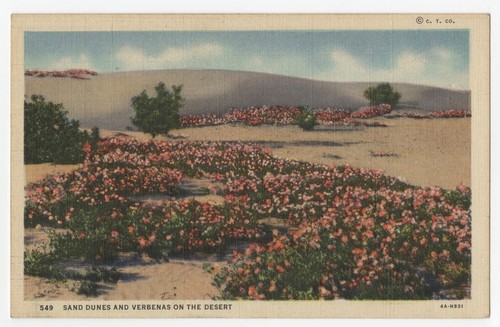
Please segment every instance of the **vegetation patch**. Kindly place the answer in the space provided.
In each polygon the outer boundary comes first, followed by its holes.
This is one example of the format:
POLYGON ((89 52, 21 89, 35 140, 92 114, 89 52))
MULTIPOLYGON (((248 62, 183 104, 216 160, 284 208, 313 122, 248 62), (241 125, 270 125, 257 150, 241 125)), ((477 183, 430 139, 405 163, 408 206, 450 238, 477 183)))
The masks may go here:
MULTIPOLYGON (((197 251, 222 253, 232 244, 249 242, 247 248, 234 253, 225 267, 215 266, 208 267, 223 299, 436 299, 447 290, 470 282, 471 238, 470 189, 462 184, 455 190, 415 187, 376 171, 340 166, 326 166, 273 157, 268 149, 256 144, 188 141, 171 142, 153 141, 143 142, 122 137, 101 140, 88 152, 82 167, 68 174, 53 175, 26 187, 25 226, 55 226, 67 229, 67 233, 51 238, 51 258, 41 252, 25 253, 27 274, 46 275, 56 279, 58 262, 72 259, 87 260, 98 268, 123 252, 143 253, 157 259, 176 253, 188 254, 197 251), (132 201, 133 196, 149 194, 177 194, 184 178, 195 179, 209 179, 219 185, 223 203, 214 204, 188 199, 176 199, 154 203, 132 201)), ((93 288, 86 284, 81 292, 92 294, 93 288)))
POLYGON ((61 164, 73 164, 83 162, 86 152, 99 141, 100 137, 98 128, 94 127, 90 134, 86 131, 80 131, 80 126, 78 121, 69 119, 63 105, 45 101, 44 97, 39 95, 33 95, 30 102, 24 101, 24 160, 25 164, 32 164, 50 162, 61 164))
POLYGON ((370 156, 375 157, 399 157, 399 155, 398 154, 394 152, 384 151, 370 151, 370 156))

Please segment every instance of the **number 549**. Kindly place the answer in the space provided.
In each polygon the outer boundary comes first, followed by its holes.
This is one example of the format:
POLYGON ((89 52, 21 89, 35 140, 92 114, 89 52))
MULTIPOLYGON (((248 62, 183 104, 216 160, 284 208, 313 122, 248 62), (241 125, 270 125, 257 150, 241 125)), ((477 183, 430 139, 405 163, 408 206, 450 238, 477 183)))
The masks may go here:
POLYGON ((53 306, 51 305, 40 305, 40 308, 39 306, 40 311, 51 311, 53 310, 53 306))

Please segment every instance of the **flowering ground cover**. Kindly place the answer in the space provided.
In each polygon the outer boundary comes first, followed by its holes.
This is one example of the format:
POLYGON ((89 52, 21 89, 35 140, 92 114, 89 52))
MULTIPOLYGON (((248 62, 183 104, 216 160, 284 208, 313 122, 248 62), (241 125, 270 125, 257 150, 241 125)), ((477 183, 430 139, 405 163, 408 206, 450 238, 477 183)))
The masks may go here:
MULTIPOLYGON (((238 108, 229 110, 226 114, 220 116, 212 114, 192 115, 182 115, 180 118, 180 127, 195 127, 212 126, 233 123, 240 123, 251 126, 268 125, 285 125, 296 124, 297 120, 303 109, 299 107, 268 105, 258 107, 238 108)), ((378 122, 366 122, 362 120, 366 119, 378 117, 391 113, 392 109, 390 105, 384 104, 381 105, 361 108, 354 112, 345 109, 337 108, 318 108, 312 109, 318 124, 324 126, 351 126, 384 127, 388 125, 378 122)), ((471 117, 471 112, 463 110, 451 110, 434 112, 427 115, 412 113, 393 114, 390 118, 403 117, 419 119, 426 118, 448 118, 471 117)))
POLYGON ((458 118, 471 117, 472 115, 471 111, 467 110, 447 110, 445 111, 438 111, 432 112, 428 114, 412 112, 404 112, 390 115, 388 118, 399 118, 401 117, 417 119, 443 118, 458 118))
MULTIPOLYGON (((222 116, 212 115, 189 115, 181 116, 180 121, 182 127, 193 127, 210 126, 231 123, 240 123, 251 126, 268 125, 286 125, 295 124, 303 109, 299 107, 268 105, 258 107, 240 108, 232 109, 222 116)), ((337 108, 317 108, 312 110, 317 120, 318 124, 326 126, 343 125, 355 126, 366 125, 366 123, 353 118, 362 119, 371 118, 383 115, 391 111, 390 105, 381 105, 376 106, 363 108, 358 112, 352 113, 348 110, 337 108)))
POLYGON ((26 76, 43 77, 62 77, 60 78, 68 77, 78 79, 88 79, 89 75, 94 76, 98 75, 98 73, 94 71, 86 69, 67 69, 69 70, 59 71, 37 70, 26 70, 25 73, 26 76))
POLYGON ((445 111, 435 112, 431 113, 430 116, 436 118, 456 118, 467 117, 471 117, 471 111, 461 110, 447 110, 449 111, 445 111))
POLYGON ((125 137, 116 137, 102 140, 94 150, 87 149, 87 158, 82 167, 70 173, 53 175, 26 187, 25 226, 55 226, 67 229, 69 233, 52 236, 52 249, 59 257, 84 259, 94 262, 105 262, 123 252, 142 252, 157 258, 179 253, 187 254, 197 251, 223 253, 229 244, 244 240, 251 243, 246 250, 234 253, 227 265, 208 267, 224 299, 423 299, 440 298, 441 291, 470 283, 471 240, 470 189, 462 184, 455 190, 416 187, 374 170, 355 169, 348 166, 327 166, 274 157, 268 149, 257 144, 183 141, 174 142, 154 141, 143 142, 125 137), (208 178, 222 185, 218 191, 225 201, 221 204, 204 203, 182 197, 179 185, 185 179, 208 178), (156 202, 143 202, 131 200, 136 196, 146 194, 168 194, 170 199, 156 202), (264 222, 271 217, 282 221, 286 228, 274 229, 264 222))
POLYGON ((351 117, 354 118, 370 118, 384 115, 391 112, 391 106, 387 104, 382 104, 377 106, 367 107, 362 108, 356 112, 352 113, 351 117))

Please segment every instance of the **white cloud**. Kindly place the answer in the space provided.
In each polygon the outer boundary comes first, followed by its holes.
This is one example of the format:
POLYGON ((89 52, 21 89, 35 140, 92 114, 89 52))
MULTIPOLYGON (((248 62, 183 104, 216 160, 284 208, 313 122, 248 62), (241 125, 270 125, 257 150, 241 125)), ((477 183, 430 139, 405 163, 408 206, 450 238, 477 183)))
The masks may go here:
POLYGON ((330 54, 330 58, 334 66, 332 73, 332 79, 342 81, 357 80, 365 80, 369 79, 370 71, 369 67, 358 58, 351 54, 345 50, 341 49, 335 49, 330 54))
POLYGON ((440 60, 446 61, 449 60, 453 60, 455 56, 454 54, 447 49, 443 48, 433 48, 430 54, 436 57, 440 60))
POLYGON ((186 47, 173 47, 167 48, 160 53, 156 55, 149 54, 138 48, 130 46, 125 46, 118 50, 116 54, 117 61, 126 69, 146 69, 165 68, 171 66, 172 64, 176 65, 190 61, 198 62, 222 55, 223 53, 223 47, 214 43, 203 43, 194 46, 186 47))
POLYGON ((450 88, 459 88, 464 89, 469 87, 468 84, 467 72, 456 68, 455 61, 456 55, 452 52, 443 48, 434 48, 425 53, 419 53, 407 51, 401 53, 395 56, 394 60, 394 64, 392 68, 380 68, 343 49, 335 49, 330 52, 331 69, 323 72, 315 77, 323 80, 340 81, 383 81, 412 83, 433 85, 450 88))
POLYGON ((405 52, 396 57, 396 62, 395 71, 403 73, 418 73, 424 71, 427 67, 428 62, 425 56, 421 54, 417 54, 409 52, 405 52))
POLYGON ((95 69, 89 57, 85 54, 81 54, 77 57, 64 57, 54 62, 50 65, 49 69, 54 70, 64 70, 76 68, 77 69, 84 69, 95 70, 95 69))

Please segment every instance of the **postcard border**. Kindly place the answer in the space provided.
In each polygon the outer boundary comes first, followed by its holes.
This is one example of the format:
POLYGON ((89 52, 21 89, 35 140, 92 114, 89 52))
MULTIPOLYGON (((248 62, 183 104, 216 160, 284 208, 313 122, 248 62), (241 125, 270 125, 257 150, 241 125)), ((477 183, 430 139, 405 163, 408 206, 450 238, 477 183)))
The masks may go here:
MULTIPOLYGON (((327 14, 294 14, 154 15, 126 15, 12 15, 11 74, 11 135, 12 141, 11 166, 11 317, 88 317, 88 312, 63 312, 61 301, 25 301, 23 297, 23 238, 23 219, 24 185, 22 100, 24 96, 24 47, 23 32, 28 31, 72 31, 161 30, 214 30, 231 29, 235 30, 306 29, 436 29, 434 25, 423 26, 415 23, 418 16, 435 17, 451 17, 457 22, 452 29, 468 29, 470 33, 470 80, 472 116, 472 144, 471 173, 473 233, 472 299, 456 302, 464 304, 464 310, 444 310, 438 307, 443 301, 292 301, 255 302, 247 301, 230 302, 226 301, 174 301, 178 304, 198 303, 203 305, 217 303, 232 303, 232 311, 205 311, 199 312, 185 311, 92 311, 92 317, 282 317, 393 318, 460 318, 487 317, 489 313, 490 214, 489 210, 490 193, 490 17, 486 14, 327 14), (39 311, 39 305, 51 302, 58 309, 48 313, 39 311)), ((159 302, 157 301, 68 301, 63 304, 155 304, 159 302)))

